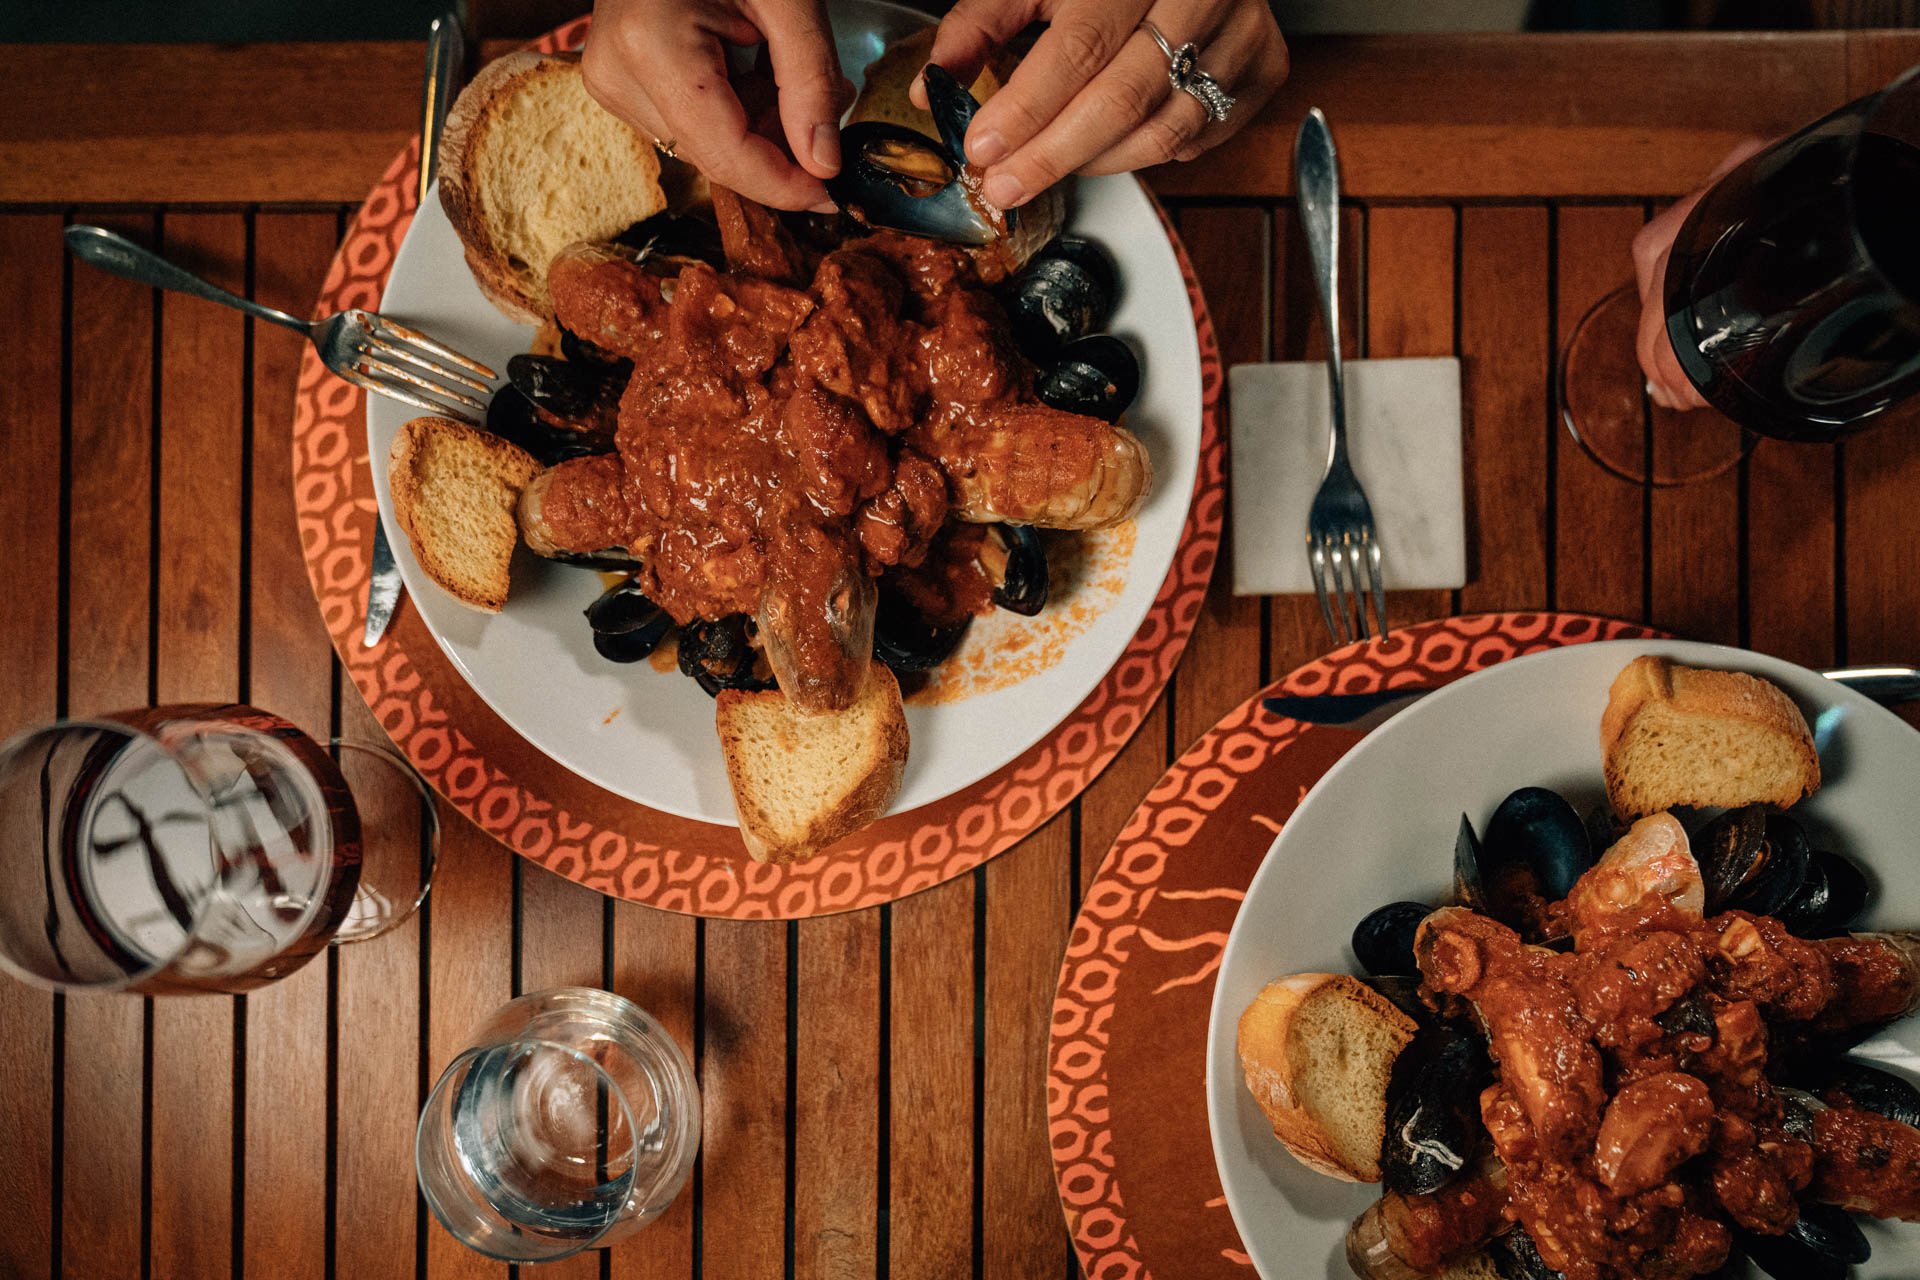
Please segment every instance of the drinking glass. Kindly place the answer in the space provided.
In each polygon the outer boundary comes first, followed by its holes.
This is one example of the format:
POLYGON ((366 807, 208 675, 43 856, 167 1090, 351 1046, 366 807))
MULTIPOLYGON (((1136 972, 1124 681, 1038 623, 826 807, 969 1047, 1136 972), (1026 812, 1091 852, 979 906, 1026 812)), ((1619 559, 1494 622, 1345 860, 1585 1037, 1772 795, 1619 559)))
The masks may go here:
POLYGON ((1688 215, 1671 250, 1663 285, 1668 337, 1687 376, 1713 408, 1680 414, 1650 408, 1633 348, 1640 303, 1631 287, 1602 300, 1576 328, 1560 366, 1560 399, 1564 422, 1585 451, 1614 474, 1658 487, 1682 484, 1727 471, 1750 450, 1757 436, 1827 443, 1873 425, 1920 422, 1920 235, 1920 73, 1918 66, 1879 92, 1862 98, 1753 155, 1718 181, 1688 215))
POLYGON ((423 1109, 416 1135, 416 1172, 426 1203, 443 1226, 466 1246, 495 1259, 524 1263, 556 1260, 624 1238, 665 1211, 690 1175, 700 1135, 700 1103, 692 1066, 673 1038, 641 1008, 610 992, 576 986, 522 996, 499 1009, 441 1075, 423 1109))
MULTIPOLYGON (((248 990, 293 972, 331 941, 355 941, 380 935, 405 920, 425 895, 437 844, 437 811, 431 790, 409 763, 385 747, 344 741, 333 745, 404 779, 405 793, 421 813, 367 832, 346 777, 327 751, 288 721, 245 705, 174 705, 66 721, 24 731, 0 746, 0 968, 30 983, 58 990, 124 990, 144 995, 248 990)), ((363 791, 392 791, 389 779, 369 780, 363 791)))

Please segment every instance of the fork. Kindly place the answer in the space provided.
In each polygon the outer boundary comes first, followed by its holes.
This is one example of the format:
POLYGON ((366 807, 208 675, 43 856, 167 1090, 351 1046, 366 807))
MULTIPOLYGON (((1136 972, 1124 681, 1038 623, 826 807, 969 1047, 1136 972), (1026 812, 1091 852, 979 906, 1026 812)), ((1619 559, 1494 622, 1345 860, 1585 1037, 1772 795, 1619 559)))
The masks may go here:
POLYGON ((82 224, 68 227, 64 239, 69 251, 92 266, 155 287, 197 296, 305 334, 314 343, 326 367, 353 384, 431 413, 442 414, 478 424, 484 416, 486 403, 469 392, 490 395, 496 372, 416 330, 374 313, 352 308, 313 322, 232 294, 103 227, 82 224))
POLYGON ((1327 331, 1331 414, 1331 430, 1327 468, 1310 508, 1307 538, 1309 561, 1319 605, 1334 643, 1342 644, 1369 638, 1365 593, 1371 591, 1377 628, 1382 635, 1388 630, 1379 549, 1370 505, 1349 461, 1343 394, 1343 375, 1338 306, 1339 178, 1336 148, 1325 117, 1317 107, 1308 113, 1297 135, 1294 159, 1299 207, 1315 275, 1318 296, 1327 331))

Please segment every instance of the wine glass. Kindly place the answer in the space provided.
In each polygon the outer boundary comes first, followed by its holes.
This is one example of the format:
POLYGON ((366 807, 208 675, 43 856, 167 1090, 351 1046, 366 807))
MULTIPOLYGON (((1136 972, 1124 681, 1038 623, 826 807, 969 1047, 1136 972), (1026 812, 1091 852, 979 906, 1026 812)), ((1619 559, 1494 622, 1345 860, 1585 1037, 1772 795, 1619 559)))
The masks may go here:
POLYGON ((1560 364, 1559 392, 1563 422, 1584 450, 1608 471, 1638 483, 1665 488, 1721 474, 1738 463, 1760 438, 1829 442, 1874 425, 1920 421, 1920 239, 1913 230, 1920 208, 1920 68, 1754 154, 1715 183, 1688 215, 1673 245, 1662 284, 1668 336, 1685 374, 1712 407, 1685 413, 1650 407, 1633 345, 1641 303, 1631 286, 1605 298, 1576 326, 1560 364))
POLYGON ((438 1221, 463 1244, 490 1257, 511 1262, 548 1262, 615 1242, 659 1216, 683 1188, 692 1170, 701 1128, 700 1098, 691 1063, 673 1037, 638 1006, 605 990, 571 987, 524 995, 499 1009, 441 1075, 423 1109, 416 1134, 416 1172, 424 1199, 438 1221))
POLYGON ((0 968, 32 984, 59 990, 121 990, 145 994, 245 991, 293 972, 329 943, 375 938, 406 920, 426 894, 439 833, 432 790, 408 762, 384 746, 338 741, 333 745, 400 775, 419 801, 420 826, 410 818, 367 832, 345 776, 328 751, 286 720, 245 705, 179 705, 144 709, 28 729, 0 746, 0 968))

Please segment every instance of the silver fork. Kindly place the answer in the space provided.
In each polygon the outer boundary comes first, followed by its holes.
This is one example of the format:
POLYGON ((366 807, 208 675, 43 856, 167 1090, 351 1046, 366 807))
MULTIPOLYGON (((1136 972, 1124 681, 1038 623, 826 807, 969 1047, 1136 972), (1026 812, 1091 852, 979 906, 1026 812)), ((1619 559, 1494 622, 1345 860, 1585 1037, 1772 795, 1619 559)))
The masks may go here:
POLYGON ((490 396, 496 372, 418 331, 371 312, 353 308, 313 322, 235 295, 102 227, 81 224, 67 228, 64 239, 70 252, 92 266, 148 285, 197 296, 305 334, 314 343, 326 367, 355 385, 423 410, 478 424, 484 418, 486 403, 470 392, 490 396))
POLYGON ((1321 611, 1335 644, 1369 638, 1365 596, 1371 590, 1377 630, 1388 631, 1379 547, 1370 506, 1349 461, 1343 394, 1343 372, 1338 311, 1339 175, 1335 146, 1324 115, 1316 107, 1304 119, 1296 139, 1295 172, 1301 219, 1315 270, 1316 287, 1327 331, 1331 414, 1331 429, 1327 469, 1310 508, 1307 541, 1310 566, 1321 611))

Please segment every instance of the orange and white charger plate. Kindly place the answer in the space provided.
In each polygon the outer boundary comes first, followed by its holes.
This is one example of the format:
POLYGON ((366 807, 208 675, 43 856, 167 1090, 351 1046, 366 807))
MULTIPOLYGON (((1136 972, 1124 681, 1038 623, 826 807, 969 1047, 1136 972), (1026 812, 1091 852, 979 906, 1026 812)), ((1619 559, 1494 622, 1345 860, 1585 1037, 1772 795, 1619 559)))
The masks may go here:
POLYGON ((1583 615, 1514 612, 1447 619, 1393 632, 1378 642, 1345 647, 1291 673, 1240 705, 1191 746, 1157 783, 1121 831, 1085 896, 1062 964, 1053 1013, 1047 1087, 1051 1146, 1062 1209, 1089 1280, 1246 1280, 1254 1274, 1227 1207, 1209 1134, 1205 1079, 1209 1017, 1216 974, 1244 893, 1282 826, 1314 783, 1365 735, 1350 728, 1306 725, 1263 709, 1262 698, 1438 686, 1515 657, 1569 645, 1654 635, 1644 626, 1583 615))
MULTIPOLYGON (((1127 742, 1171 676, 1191 631, 1214 567, 1222 520, 1224 448, 1216 413, 1222 370, 1210 322, 1187 256, 1161 214, 1198 339, 1200 414, 1194 479, 1168 567, 1137 628, 1117 641, 1118 657, 1062 719, 1018 755, 951 792, 884 819, 820 856, 783 866, 759 865, 746 854, 735 827, 627 799, 555 761, 495 711, 438 643, 411 598, 403 602, 381 643, 369 650, 360 643, 378 503, 369 463, 364 395, 324 369, 312 351, 303 359, 292 428, 295 498, 303 551, 324 620, 348 673, 387 733, 452 805, 515 851, 598 891, 684 913, 732 918, 798 918, 878 905, 963 874, 1037 829, 1079 795, 1127 742)), ((418 139, 391 164, 354 219, 323 286, 316 315, 354 306, 378 310, 416 210, 418 139)), ((533 47, 549 53, 579 44, 586 18, 551 32, 533 47)), ((567 672, 529 670, 528 681, 564 681, 567 672)), ((463 334, 435 331, 458 347, 463 334)), ((634 678, 679 681, 640 670, 634 678)))

